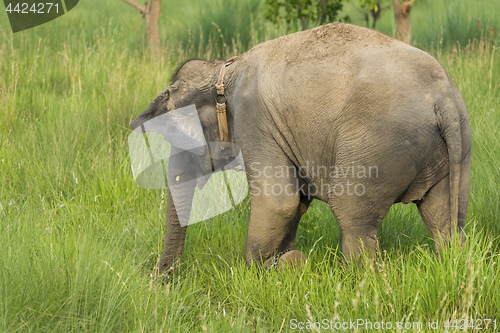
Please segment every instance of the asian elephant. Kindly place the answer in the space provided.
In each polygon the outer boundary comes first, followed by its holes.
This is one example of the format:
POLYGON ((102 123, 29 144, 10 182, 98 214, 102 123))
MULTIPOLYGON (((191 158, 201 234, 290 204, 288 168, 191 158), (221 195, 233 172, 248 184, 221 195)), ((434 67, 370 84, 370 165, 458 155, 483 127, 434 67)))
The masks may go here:
MULTIPOLYGON (((246 262, 268 267, 292 261, 302 262, 305 256, 293 249, 299 221, 313 198, 327 202, 338 222, 342 235, 341 251, 347 260, 357 259, 364 252, 377 253, 377 229, 393 203, 416 203, 422 218, 436 242, 436 251, 458 234, 463 245, 470 182, 471 134, 465 105, 457 88, 437 61, 425 52, 373 30, 343 23, 334 23, 262 43, 227 62, 194 60, 185 62, 172 77, 172 83, 156 99, 149 108, 130 124, 133 129, 156 116, 190 105, 195 104, 203 130, 204 140, 218 144, 197 154, 185 150, 181 165, 168 166, 176 182, 206 174, 215 167, 226 164, 241 150, 250 191, 251 209, 246 248, 246 262), (222 133, 227 130, 226 138, 221 141, 222 133), (224 92, 216 91, 222 84, 224 92), (226 123, 219 117, 223 112, 226 123)), ((187 230, 179 224, 178 211, 189 212, 193 193, 187 190, 182 201, 175 207, 169 189, 165 241, 159 272, 163 271, 180 258, 187 230)), ((189 123, 173 120, 168 125, 177 137, 193 136, 189 123)))

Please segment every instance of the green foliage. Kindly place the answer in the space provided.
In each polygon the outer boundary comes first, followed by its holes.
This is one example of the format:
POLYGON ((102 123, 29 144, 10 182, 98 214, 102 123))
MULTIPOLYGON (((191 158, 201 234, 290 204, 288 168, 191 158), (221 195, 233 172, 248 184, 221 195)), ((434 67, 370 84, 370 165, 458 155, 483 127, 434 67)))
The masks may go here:
MULTIPOLYGON (((373 10, 377 11, 379 6, 380 0, 359 0, 361 4, 361 8, 368 8, 369 11, 373 10)), ((346 0, 348 1, 350 0, 346 0)))
MULTIPOLYGON (((339 17, 339 13, 343 7, 343 3, 350 0, 265 0, 265 13, 264 18, 276 24, 284 25, 288 27, 296 28, 300 26, 302 30, 338 20, 343 21, 349 21, 349 16, 339 17)), ((369 10, 377 10, 377 4, 375 0, 360 0, 361 7, 368 7, 369 10)))
POLYGON ((334 21, 338 17, 338 13, 342 7, 342 0, 266 0, 265 11, 266 9, 265 18, 277 24, 282 24, 284 23, 288 25, 300 22, 300 27, 304 30, 308 28, 311 24, 315 26, 334 21))
MULTIPOLYGON (((165 48, 159 59, 151 60, 145 50, 143 20, 132 7, 117 1, 81 1, 68 15, 36 28, 12 35, 6 20, 0 20, 0 211, 0 332, 234 332, 291 332, 290 320, 367 318, 373 321, 415 321, 490 318, 500 320, 500 238, 500 173, 500 59, 498 35, 490 37, 486 24, 476 40, 458 45, 456 52, 440 43, 440 39, 453 38, 447 30, 461 25, 448 25, 442 18, 453 15, 444 7, 428 12, 424 2, 418 1, 411 13, 418 40, 427 39, 426 43, 461 91, 470 117, 473 143, 471 194, 466 230, 468 237, 465 248, 451 247, 439 261, 432 252, 433 241, 413 205, 394 205, 378 232, 382 255, 371 269, 344 269, 340 264, 340 232, 331 212, 323 203, 315 202, 304 217, 297 234, 297 248, 306 254, 309 260, 302 272, 261 272, 244 262, 249 203, 216 218, 190 227, 180 270, 174 277, 161 283, 150 276, 162 250, 165 210, 164 192, 137 188, 132 179, 127 148, 128 124, 165 88, 176 65, 187 57, 215 57, 220 51, 224 57, 246 51, 250 46, 243 42, 246 33, 251 45, 284 33, 267 25, 257 11, 252 25, 235 25, 232 37, 220 37, 214 25, 199 26, 200 13, 204 13, 222 29, 232 18, 225 14, 217 18, 214 13, 223 10, 206 8, 213 2, 197 0, 195 8, 166 2, 161 28, 165 48), (222 49, 208 39, 198 43, 184 31, 191 28, 226 41, 222 49), (426 24, 433 15, 433 25, 426 24)), ((479 14, 494 29, 499 26, 498 4, 473 9, 464 27, 474 26, 479 14)), ((379 26, 388 27, 393 19, 390 15, 379 26)), ((446 331, 423 328, 424 332, 446 331)))
MULTIPOLYGON (((474 39, 486 39, 498 47, 500 43, 500 23, 498 19, 500 15, 500 2, 496 1, 482 0, 473 1, 467 0, 441 1, 419 0, 413 3, 411 14, 413 44, 420 48, 427 50, 439 48, 451 51, 467 45, 474 39)), ((377 21, 376 29, 390 36, 394 35, 394 15, 391 0, 381 0, 380 5, 380 17, 377 21)), ((351 23, 359 25, 367 25, 367 10, 360 10, 360 0, 353 0, 345 3, 341 12, 340 16, 349 16, 351 23)))

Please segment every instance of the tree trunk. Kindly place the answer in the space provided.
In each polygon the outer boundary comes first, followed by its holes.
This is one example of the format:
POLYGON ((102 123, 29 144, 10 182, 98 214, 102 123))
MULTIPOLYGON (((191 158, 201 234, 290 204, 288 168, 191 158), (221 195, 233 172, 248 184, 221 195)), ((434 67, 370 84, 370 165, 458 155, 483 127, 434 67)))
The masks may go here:
POLYGON ((147 4, 146 2, 146 7, 140 5, 134 0, 123 0, 123 1, 140 10, 141 14, 145 20, 146 24, 146 39, 149 51, 155 55, 160 53, 161 47, 159 33, 159 21, 161 6, 161 0, 150 0, 147 4))
POLYGON ((161 0, 150 0, 147 5, 145 16, 146 26, 146 38, 149 50, 153 54, 159 54, 161 47, 160 43, 159 30, 159 21, 161 6, 161 0))
POLYGON ((411 29, 410 12, 413 4, 413 0, 409 1, 404 1, 400 2, 400 0, 393 0, 394 11, 396 28, 396 38, 405 42, 409 44, 411 43, 411 29))

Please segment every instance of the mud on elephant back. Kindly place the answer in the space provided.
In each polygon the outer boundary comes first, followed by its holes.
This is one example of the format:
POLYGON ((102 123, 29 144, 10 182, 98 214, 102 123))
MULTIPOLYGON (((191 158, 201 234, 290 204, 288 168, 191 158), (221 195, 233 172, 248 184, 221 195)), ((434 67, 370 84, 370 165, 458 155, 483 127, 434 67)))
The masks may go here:
POLYGON ((334 23, 262 43, 228 62, 193 60, 184 63, 172 78, 172 82, 130 126, 138 132, 146 131, 144 124, 163 115, 175 115, 157 124, 172 148, 167 173, 169 185, 165 243, 159 266, 160 273, 173 265, 181 256, 187 228, 181 221, 190 215, 195 187, 202 188, 216 170, 222 170, 239 156, 242 160, 250 194, 251 209, 246 248, 246 262, 266 267, 281 267, 288 262, 298 266, 305 261, 305 255, 293 249, 298 223, 313 199, 325 201, 334 213, 342 232, 342 252, 347 261, 356 260, 367 250, 374 256, 377 249, 377 230, 393 203, 416 203, 423 220, 435 240, 437 252, 457 235, 462 243, 469 194, 471 137, 466 107, 457 88, 437 61, 425 52, 373 30, 348 24, 334 23), (195 112, 196 121, 181 114, 189 105, 195 112), (190 182, 180 190, 176 186, 190 182))

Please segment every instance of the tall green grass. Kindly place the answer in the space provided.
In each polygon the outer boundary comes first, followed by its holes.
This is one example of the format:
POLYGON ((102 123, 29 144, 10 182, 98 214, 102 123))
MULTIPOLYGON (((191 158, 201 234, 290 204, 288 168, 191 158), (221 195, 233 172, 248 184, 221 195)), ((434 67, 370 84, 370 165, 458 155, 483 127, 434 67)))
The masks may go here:
MULTIPOLYGON (((468 108, 473 136, 472 185, 466 232, 469 238, 463 251, 452 246, 439 261, 433 254, 433 242, 414 206, 395 205, 378 231, 382 255, 370 269, 342 269, 339 249, 340 233, 332 214, 323 203, 315 202, 299 226, 296 246, 308 256, 308 262, 301 272, 260 272, 254 267, 248 268, 244 259, 249 202, 212 220, 190 226, 180 271, 162 284, 150 276, 161 252, 166 209, 164 192, 137 188, 133 181, 128 158, 128 125, 168 83, 173 68, 186 57, 225 57, 242 52, 261 41, 282 33, 262 21, 252 1, 208 4, 199 0, 191 7, 166 0, 162 17, 163 55, 152 60, 144 48, 142 18, 129 6, 120 2, 83 1, 68 14, 45 25, 13 35, 4 19, 0 25, 0 332, 77 331, 122 332, 129 331, 290 331, 292 318, 301 321, 326 319, 419 322, 488 318, 500 320, 499 217, 500 123, 500 60, 497 37, 483 32, 476 41, 454 43, 456 51, 443 45, 440 35, 429 40, 429 50, 437 57, 459 88, 468 108), (248 9, 249 15, 230 28, 227 8, 248 9)), ((414 8, 414 26, 429 26, 422 3, 414 8)), ((487 7, 482 14, 497 28, 498 20, 487 7)), ((447 29, 439 18, 448 14, 436 11, 433 20, 438 28, 447 29)))
MULTIPOLYGON (((439 0, 416 0, 411 10, 412 32, 413 44, 427 50, 438 49, 450 51, 455 47, 465 47, 471 41, 475 39, 487 39, 498 46, 498 38, 500 31, 500 24, 498 20, 500 13, 500 2, 485 0, 472 1, 468 0, 455 0, 451 1, 439 0)), ((391 0, 380 0, 381 16, 376 25, 377 30, 392 36, 395 32, 394 16, 391 0)), ((348 15, 353 23, 360 25, 366 25, 364 17, 368 10, 360 10, 360 0, 353 0, 346 3, 342 15, 348 15)))

